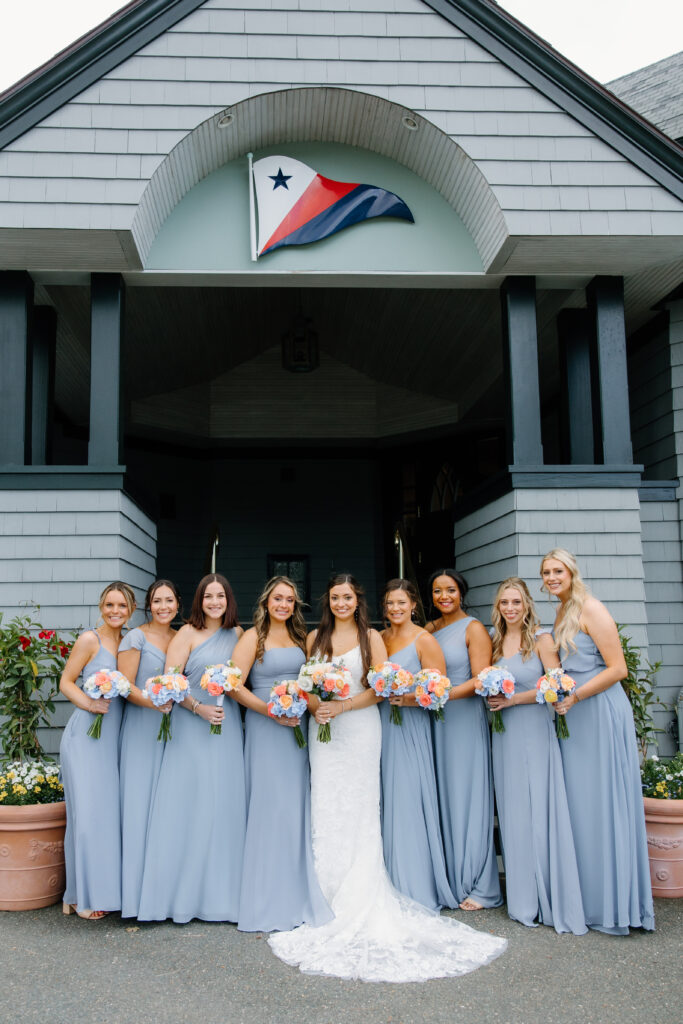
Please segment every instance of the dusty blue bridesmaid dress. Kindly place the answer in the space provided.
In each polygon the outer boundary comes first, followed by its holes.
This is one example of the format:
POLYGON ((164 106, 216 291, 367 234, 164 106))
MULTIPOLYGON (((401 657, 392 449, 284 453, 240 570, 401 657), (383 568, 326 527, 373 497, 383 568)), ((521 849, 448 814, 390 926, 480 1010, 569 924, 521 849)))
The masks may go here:
MULTIPOLYGON (((393 724, 390 719, 391 705, 387 699, 380 703, 382 730, 381 762, 382 834, 385 864, 394 886, 401 892, 428 908, 436 910, 444 906, 454 908, 457 904, 448 882, 442 842, 430 721, 431 713, 418 707, 401 707, 402 725, 393 724)), ((390 659, 415 674, 422 668, 414 642, 393 654, 390 659)))
MULTIPOLYGON (((566 716, 570 735, 560 745, 586 923, 590 928, 611 934, 628 934, 629 926, 654 930, 654 916, 638 756, 632 710, 621 684, 616 683, 603 692, 575 704, 566 716)), ((579 689, 605 668, 605 662, 591 637, 580 631, 574 637, 577 651, 562 657, 563 668, 575 679, 579 689)))
MULTIPOLYGON (((284 727, 252 710, 247 710, 245 725, 245 765, 247 804, 247 823, 238 926, 243 931, 280 931, 293 929, 304 922, 316 926, 326 923, 333 917, 318 884, 312 854, 310 812, 310 785, 308 748, 299 749, 291 728, 284 727)), ((298 647, 270 649, 264 652, 263 660, 252 667, 248 682, 254 694, 267 702, 275 680, 295 679, 306 657, 298 647)), ((307 735, 307 722, 303 721, 302 730, 307 735)))
MULTIPOLYGON (((481 697, 473 696, 448 702, 444 709, 445 722, 433 722, 434 749, 442 831, 449 884, 459 904, 469 897, 487 908, 499 906, 502 902, 494 845, 493 826, 493 787, 490 750, 490 738, 485 702, 481 697)), ((466 630, 473 617, 465 617, 433 633, 442 648, 446 662, 446 671, 452 685, 463 683, 472 677, 466 640, 466 630)))
MULTIPOLYGON (((209 722, 178 704, 172 711, 172 739, 164 745, 161 768, 153 797, 148 827, 138 920, 162 920, 169 918, 180 924, 195 918, 208 921, 237 921, 238 917, 246 818, 242 727, 239 706, 227 695, 224 704, 225 715, 220 736, 211 734, 209 722)), ((224 663, 229 660, 237 639, 236 630, 218 629, 192 651, 185 667, 192 697, 205 704, 217 700, 199 687, 206 665, 224 663)))
MULTIPOLYGON (((64 848, 66 868, 66 890, 63 898, 65 903, 76 904, 79 910, 118 911, 121 907, 121 838, 118 759, 119 734, 123 708, 123 698, 117 697, 108 702, 109 711, 103 715, 100 739, 89 737, 87 733, 95 718, 94 714, 76 707, 65 728, 60 745, 61 772, 65 793, 67 820, 64 848)), ((82 671, 83 680, 99 670, 116 670, 116 658, 104 647, 98 634, 94 631, 100 648, 82 671)))
MULTIPOLYGON (((560 752, 552 714, 547 707, 535 703, 512 706, 501 712, 506 732, 492 735, 492 758, 495 790, 505 869, 507 910, 510 917, 527 926, 535 926, 535 921, 555 928, 557 932, 584 934, 586 929, 560 752)), ((499 664, 507 668, 515 678, 517 693, 532 690, 545 669, 536 654, 524 661, 519 651, 513 657, 500 659, 499 664)))
MULTIPOLYGON (((157 738, 161 720, 160 712, 125 701, 120 738, 120 764, 122 851, 122 917, 137 917, 139 905, 147 828, 152 798, 160 770, 164 746, 157 738)), ((163 672, 166 654, 150 642, 139 627, 127 632, 119 647, 119 653, 133 649, 140 651, 139 667, 134 682, 142 690, 148 678, 163 672)))

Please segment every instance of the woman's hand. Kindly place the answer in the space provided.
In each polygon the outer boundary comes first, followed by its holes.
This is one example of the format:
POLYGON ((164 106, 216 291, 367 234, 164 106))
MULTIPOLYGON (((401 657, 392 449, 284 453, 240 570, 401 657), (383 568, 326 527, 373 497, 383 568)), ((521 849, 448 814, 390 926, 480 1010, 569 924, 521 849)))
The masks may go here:
POLYGON ((280 725, 287 727, 294 728, 301 725, 301 718, 288 718, 284 716, 279 716, 268 715, 269 719, 280 725))
POLYGON ((306 692, 304 695, 308 706, 309 713, 314 716, 322 703, 318 695, 311 692, 310 693, 306 692))
POLYGON ((415 693, 409 693, 401 695, 392 694, 389 698, 389 703, 394 706, 405 707, 418 707, 415 693))
POLYGON ((153 705, 156 710, 163 714, 169 714, 172 709, 173 705, 173 700, 169 700, 164 704, 159 706, 153 705))
POLYGON ((554 710, 556 714, 565 715, 578 701, 576 694, 569 694, 561 701, 554 705, 554 710))
POLYGON ((195 713, 204 720, 213 725, 217 725, 222 723, 225 717, 224 708, 217 705, 200 704, 195 708, 195 713))
POLYGON ((94 714, 105 714, 109 712, 110 708, 110 701, 103 698, 98 699, 88 698, 88 707, 85 709, 94 714))
POLYGON ((515 694, 508 698, 501 694, 487 698, 488 707, 492 711, 498 711, 503 710, 511 706, 515 703, 515 694))
POLYGON ((324 724, 330 721, 338 715, 343 712, 342 701, 327 701, 320 702, 319 706, 314 715, 315 721, 319 724, 324 724))

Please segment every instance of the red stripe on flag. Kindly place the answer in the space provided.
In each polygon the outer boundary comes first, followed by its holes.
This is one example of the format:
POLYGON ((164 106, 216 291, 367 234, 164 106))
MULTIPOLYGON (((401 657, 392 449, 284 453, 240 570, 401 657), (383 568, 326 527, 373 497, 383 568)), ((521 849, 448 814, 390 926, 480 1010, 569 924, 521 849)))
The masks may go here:
POLYGON ((358 187, 357 183, 338 182, 324 177, 318 174, 311 183, 280 224, 261 251, 262 255, 272 246, 300 228, 309 221, 330 207, 336 202, 358 187))

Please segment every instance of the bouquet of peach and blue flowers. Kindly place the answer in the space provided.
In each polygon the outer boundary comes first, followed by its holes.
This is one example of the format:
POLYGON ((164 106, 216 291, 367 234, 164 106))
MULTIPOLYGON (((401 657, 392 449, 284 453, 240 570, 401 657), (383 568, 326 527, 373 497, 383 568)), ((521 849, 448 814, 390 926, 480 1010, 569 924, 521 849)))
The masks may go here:
MULTIPOLYGON (((548 669, 536 684, 536 702, 552 707, 567 696, 574 693, 576 689, 576 681, 559 667, 548 669)), ((565 715, 555 715, 556 734, 559 739, 569 738, 569 732, 565 715)))
POLYGON ((435 720, 440 721, 444 720, 443 708, 449 699, 451 687, 450 680, 436 669, 422 669, 414 675, 416 703, 421 707, 434 713, 435 720))
MULTIPOLYGON (((393 695, 401 696, 412 691, 414 687, 414 676, 399 664, 388 661, 376 667, 371 667, 367 677, 368 684, 379 697, 389 698, 393 695)), ((402 714, 400 706, 391 705, 390 720, 393 724, 402 725, 402 714)))
MULTIPOLYGON (((509 699, 513 696, 515 689, 515 678, 505 666, 498 665, 485 668, 477 676, 478 682, 475 686, 475 693, 484 698, 501 695, 509 699)), ((501 734, 505 729, 500 710, 492 711, 492 730, 501 734)))
MULTIPOLYGON (((225 694, 234 691, 242 684, 242 671, 230 660, 226 663, 207 666, 200 680, 200 686, 213 696, 217 697, 217 706, 223 707, 225 694)), ((222 731, 222 724, 210 724, 210 734, 220 735, 222 731)))
MULTIPOLYGON (((83 683, 83 691, 94 700, 100 699, 111 700, 118 696, 127 697, 130 691, 131 685, 128 679, 120 672, 116 670, 100 670, 89 676, 83 683)), ((103 714, 95 714, 95 718, 86 735, 96 739, 100 739, 103 714)))
MULTIPOLYGON (((189 686, 187 678, 179 672, 170 671, 147 679, 142 691, 152 702, 157 708, 161 707, 171 701, 179 704, 187 696, 189 686)), ((166 742, 171 739, 170 720, 170 712, 163 713, 157 740, 166 742)))
MULTIPOLYGON (((308 660, 301 669, 297 681, 300 689, 307 693, 314 693, 322 702, 336 699, 346 699, 350 696, 351 673, 341 662, 333 661, 327 662, 317 658, 308 660)), ((329 742, 331 738, 330 723, 319 724, 317 739, 321 742, 329 742)))
MULTIPOLYGON (((307 702, 296 680, 275 681, 272 688, 267 706, 269 715, 276 717, 283 717, 300 719, 307 710, 307 702)), ((299 748, 305 748, 307 744, 299 722, 294 729, 294 736, 299 748)))

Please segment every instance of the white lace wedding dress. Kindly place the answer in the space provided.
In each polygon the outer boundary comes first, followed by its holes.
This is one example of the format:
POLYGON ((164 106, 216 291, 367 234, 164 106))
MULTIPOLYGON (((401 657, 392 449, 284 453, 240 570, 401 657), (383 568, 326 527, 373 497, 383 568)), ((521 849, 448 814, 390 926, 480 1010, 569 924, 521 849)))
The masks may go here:
MULTIPOLYGON (((311 821, 314 858, 320 886, 336 918, 321 927, 303 925, 291 931, 274 934, 268 940, 277 957, 305 972, 367 981, 412 982, 467 973, 495 959, 506 949, 506 941, 423 908, 394 889, 385 868, 380 828, 380 772, 381 726, 377 706, 337 716, 331 723, 332 742, 324 744, 317 740, 317 724, 312 720, 309 729, 309 749, 311 769, 311 821)), ((340 658, 353 675, 352 694, 362 692, 362 665, 359 647, 340 658)))

